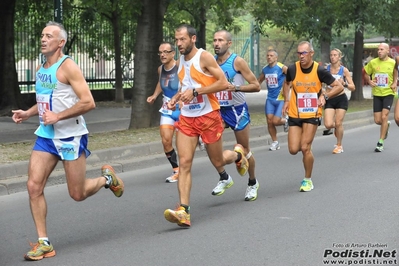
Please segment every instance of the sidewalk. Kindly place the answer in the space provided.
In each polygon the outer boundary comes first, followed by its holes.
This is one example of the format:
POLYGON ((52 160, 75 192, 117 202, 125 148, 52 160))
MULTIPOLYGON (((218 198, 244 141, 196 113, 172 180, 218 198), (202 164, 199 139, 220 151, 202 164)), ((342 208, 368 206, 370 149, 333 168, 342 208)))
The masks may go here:
MULTIPOLYGON (((159 141, 104 150, 99 150, 93 151, 91 156, 87 160, 87 178, 99 176, 101 166, 106 163, 111 164, 117 172, 124 172, 135 169, 145 168, 155 164, 156 165, 166 163, 166 161, 161 141, 159 141)), ((89 131, 93 133, 106 132, 127 129, 130 122, 131 108, 113 108, 99 107, 85 115, 86 120, 89 131)), ((14 193, 26 190, 25 184, 27 179, 28 161, 5 164, 0 164, 0 196, 14 193)), ((0 117, 0 143, 6 143, 33 140, 37 137, 33 134, 38 125, 38 118, 34 117, 18 125, 13 122, 11 118, 7 117, 0 117)), ((353 128, 374 124, 372 110, 353 113, 348 113, 345 118, 344 124, 346 130, 353 128)), ((251 128, 250 143, 251 147, 256 147, 269 146, 271 142, 266 125, 251 128)), ((266 96, 266 92, 262 91, 260 93, 247 96, 247 100, 251 110, 257 110, 258 112, 264 110, 264 103, 266 96)), ((65 183, 65 178, 61 163, 59 163, 47 182, 47 186, 65 183)), ((234 135, 232 130, 226 130, 223 136, 224 148, 233 147, 235 143, 234 135)), ((278 137, 281 144, 287 141, 287 133, 282 132, 282 127, 278 127, 278 137)), ((197 151, 195 157, 202 157, 207 156, 205 151, 197 151)), ((321 137, 324 127, 320 126, 316 134, 321 137)))

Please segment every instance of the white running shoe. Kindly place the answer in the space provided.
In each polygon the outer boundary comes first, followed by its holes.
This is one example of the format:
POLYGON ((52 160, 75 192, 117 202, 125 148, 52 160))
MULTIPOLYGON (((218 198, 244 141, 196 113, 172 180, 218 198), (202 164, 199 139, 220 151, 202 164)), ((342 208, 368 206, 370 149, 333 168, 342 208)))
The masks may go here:
POLYGON ((217 186, 213 189, 212 194, 213 195, 219 196, 223 194, 224 193, 226 189, 230 188, 234 183, 234 182, 229 174, 229 178, 226 180, 220 180, 217 184, 217 186))
POLYGON ((272 151, 279 150, 280 148, 279 142, 277 141, 275 141, 270 145, 269 150, 272 151))
POLYGON ((178 179, 179 173, 178 168, 175 168, 171 176, 167 177, 165 181, 167 183, 173 183, 178 181, 178 179))
POLYGON ((257 199, 257 191, 259 187, 259 182, 257 181, 255 185, 251 186, 248 186, 246 190, 245 197, 245 201, 253 201, 257 199))
POLYGON ((199 150, 204 151, 206 149, 205 144, 203 141, 201 137, 199 137, 198 142, 198 146, 199 150))
POLYGON ((284 132, 288 132, 289 126, 288 121, 289 119, 288 114, 285 118, 285 122, 283 126, 284 130, 284 132))

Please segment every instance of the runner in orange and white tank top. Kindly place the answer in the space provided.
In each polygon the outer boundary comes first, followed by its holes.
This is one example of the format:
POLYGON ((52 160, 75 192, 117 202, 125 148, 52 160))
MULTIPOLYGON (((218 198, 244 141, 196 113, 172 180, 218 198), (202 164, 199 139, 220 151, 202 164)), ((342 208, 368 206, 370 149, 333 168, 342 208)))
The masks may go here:
MULTIPOLYGON (((196 31, 191 25, 183 24, 176 29, 175 34, 175 41, 181 55, 178 64, 178 75, 181 86, 180 91, 168 102, 168 109, 174 109, 177 103, 181 104, 181 114, 178 122, 176 122, 177 133, 176 142, 179 158, 179 175, 178 188, 180 201, 179 206, 175 209, 166 209, 164 213, 165 220, 183 227, 191 227, 190 214, 191 171, 195 150, 200 136, 207 147, 208 157, 218 172, 221 179, 226 180, 232 180, 230 176, 225 170, 224 166, 235 162, 238 171, 241 175, 245 175, 248 169, 248 161, 245 156, 243 146, 236 144, 234 151, 228 150, 223 151, 222 134, 224 129, 221 117, 219 104, 214 93, 227 89, 229 84, 223 72, 216 62, 214 58, 209 52, 199 49, 195 46, 196 38, 196 31)), ((234 182, 230 182, 230 187, 234 182)))
MULTIPOLYGON (((197 89, 208 86, 212 84, 216 81, 216 78, 209 74, 203 72, 200 66, 200 60, 201 54, 205 51, 202 49, 198 49, 198 50, 194 57, 187 61, 184 59, 184 55, 180 55, 180 61, 178 69, 178 76, 181 83, 181 92, 188 90, 197 89)), ((213 111, 221 109, 220 108, 218 101, 214 94, 202 94, 195 97, 192 101, 188 103, 184 103, 181 109, 182 115, 189 117, 196 117, 207 114, 213 111)))

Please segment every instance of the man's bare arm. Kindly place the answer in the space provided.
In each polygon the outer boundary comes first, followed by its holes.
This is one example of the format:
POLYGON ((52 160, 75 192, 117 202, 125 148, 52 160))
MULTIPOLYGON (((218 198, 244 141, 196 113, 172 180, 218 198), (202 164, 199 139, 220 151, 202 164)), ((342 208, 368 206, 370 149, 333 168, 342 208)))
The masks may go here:
POLYGON ((208 74, 212 75, 216 80, 217 81, 208 86, 199 88, 195 90, 200 94, 206 94, 213 93, 225 90, 228 88, 229 83, 226 78, 222 70, 214 58, 209 52, 205 51, 201 53, 200 61, 200 65, 203 71, 208 74))
MULTIPOLYGON (((242 85, 240 87, 240 91, 248 93, 249 92, 259 92, 260 90, 260 84, 253 73, 248 66, 248 65, 243 58, 239 57, 237 57, 234 64, 234 68, 239 72, 240 72, 248 84, 242 85)), ((237 88, 233 85, 234 86, 230 85, 229 86, 228 90, 231 90, 233 91, 237 88)))

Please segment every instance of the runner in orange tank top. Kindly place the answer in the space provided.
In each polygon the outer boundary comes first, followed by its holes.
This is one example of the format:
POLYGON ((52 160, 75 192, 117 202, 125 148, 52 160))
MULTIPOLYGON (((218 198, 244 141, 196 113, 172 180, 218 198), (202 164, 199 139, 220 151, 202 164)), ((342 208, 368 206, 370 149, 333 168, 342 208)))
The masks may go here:
POLYGON ((183 227, 191 227, 190 214, 191 170, 194 154, 200 136, 206 145, 207 152, 210 160, 218 172, 221 180, 226 180, 230 186, 233 185, 232 178, 226 172, 224 166, 235 162, 240 175, 245 175, 248 169, 248 161, 245 156, 243 147, 239 144, 235 145, 234 151, 228 150, 223 151, 222 140, 223 127, 218 100, 215 96, 214 93, 228 89, 229 84, 223 72, 212 55, 208 52, 195 46, 196 38, 196 31, 191 25, 183 24, 176 29, 175 34, 175 41, 181 55, 177 63, 178 67, 178 74, 181 87, 179 92, 173 97, 168 104, 169 109, 174 109, 177 102, 181 103, 181 114, 179 120, 176 124, 177 131, 176 143, 179 159, 179 173, 178 188, 180 200, 179 206, 175 209, 169 209, 165 210, 164 215, 165 219, 170 222, 175 223, 183 227))
POLYGON ((321 121, 322 111, 322 107, 329 97, 333 97, 341 93, 345 87, 337 80, 323 67, 318 65, 318 63, 313 61, 314 50, 312 44, 306 41, 299 43, 297 52, 299 59, 296 63, 288 67, 286 78, 283 89, 285 102, 283 108, 283 116, 287 113, 289 117, 288 146, 289 152, 294 155, 301 151, 303 155, 303 161, 305 172, 305 177, 301 183, 300 192, 306 192, 311 191, 314 187, 311 178, 314 160, 311 147, 317 128, 321 121), (324 94, 322 92, 322 83, 325 83, 332 88, 324 94), (289 98, 291 86, 292 87, 291 98, 289 98))

